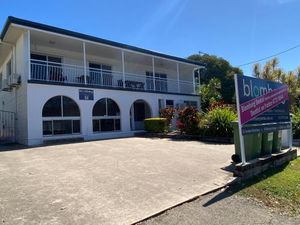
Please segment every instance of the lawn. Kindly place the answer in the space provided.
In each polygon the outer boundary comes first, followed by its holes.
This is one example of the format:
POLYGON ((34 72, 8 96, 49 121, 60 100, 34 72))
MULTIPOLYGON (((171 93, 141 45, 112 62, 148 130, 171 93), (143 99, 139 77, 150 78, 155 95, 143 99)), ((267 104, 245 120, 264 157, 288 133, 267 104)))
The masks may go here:
POLYGON ((292 215, 300 215, 300 158, 292 161, 289 164, 282 168, 269 171, 262 176, 263 177, 256 178, 243 184, 245 188, 244 188, 239 192, 245 196, 254 198, 259 201, 263 202, 267 206, 278 208, 281 212, 286 213, 292 215))

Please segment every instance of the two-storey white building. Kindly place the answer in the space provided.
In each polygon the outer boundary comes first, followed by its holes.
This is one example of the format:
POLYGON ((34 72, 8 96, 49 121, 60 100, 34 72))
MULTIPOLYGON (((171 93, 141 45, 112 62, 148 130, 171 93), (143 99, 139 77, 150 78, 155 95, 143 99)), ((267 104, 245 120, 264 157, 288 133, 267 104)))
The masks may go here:
POLYGON ((50 140, 73 138, 82 138, 86 140, 130 136, 139 130, 143 130, 143 120, 148 117, 159 117, 159 109, 166 106, 174 106, 191 105, 200 106, 200 100, 197 94, 198 80, 196 70, 204 68, 202 64, 184 59, 106 40, 95 37, 9 16, 1 34, 0 51, 0 81, 1 86, 0 97, 0 135, 3 140, 9 138, 26 145, 37 145, 50 140))

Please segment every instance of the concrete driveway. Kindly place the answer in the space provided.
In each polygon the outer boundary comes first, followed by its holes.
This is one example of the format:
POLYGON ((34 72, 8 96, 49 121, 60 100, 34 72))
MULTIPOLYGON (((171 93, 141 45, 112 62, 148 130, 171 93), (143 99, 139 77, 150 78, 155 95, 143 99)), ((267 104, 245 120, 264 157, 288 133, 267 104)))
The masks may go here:
POLYGON ((86 224, 131 224, 200 194, 224 184, 231 178, 231 174, 222 169, 230 164, 230 158, 233 151, 233 145, 222 145, 206 144, 194 141, 174 141, 167 139, 126 138, 122 139, 107 140, 42 147, 11 151, 0 152, 0 224, 24 224, 28 225, 39 224, 48 225, 62 224, 67 225, 86 224))

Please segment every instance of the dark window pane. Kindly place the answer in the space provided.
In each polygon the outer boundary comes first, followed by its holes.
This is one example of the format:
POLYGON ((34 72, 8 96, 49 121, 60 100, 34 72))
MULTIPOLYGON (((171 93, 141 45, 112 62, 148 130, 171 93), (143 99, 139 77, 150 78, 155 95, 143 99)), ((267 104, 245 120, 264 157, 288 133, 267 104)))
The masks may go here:
POLYGON ((114 129, 114 120, 112 119, 102 119, 101 122, 101 131, 113 131, 114 129))
POLYGON ((73 133, 80 133, 80 120, 73 120, 73 133))
POLYGON ((120 115, 120 111, 118 105, 111 99, 107 99, 108 115, 111 116, 118 116, 120 115))
POLYGON ((57 96, 48 100, 45 104, 43 108, 42 116, 45 117, 55 117, 59 116, 60 117, 62 116, 61 107, 61 96, 57 96))
POLYGON ((120 120, 120 119, 115 119, 115 130, 119 131, 120 129, 121 131, 120 120))
POLYGON ((12 66, 11 59, 6 65, 6 72, 7 76, 11 76, 12 74, 12 66))
POLYGON ((53 124, 54 135, 61 134, 72 134, 72 121, 70 120, 55 120, 54 119, 53 124))
MULTIPOLYGON (((49 56, 48 59, 49 62, 59 63, 61 63, 61 58, 55 57, 53 57, 49 56)), ((48 63, 50 64, 52 63, 48 63)))
POLYGON ((166 100, 166 106, 169 107, 174 107, 174 101, 172 100, 166 100))
POLYGON ((94 106, 93 111, 93 116, 105 116, 106 114, 106 99, 104 98, 102 99, 99 100, 99 102, 98 100, 94 106))
POLYGON ((80 116, 79 108, 75 101, 67 97, 63 97, 63 116, 80 116))
POLYGON ((89 64, 89 68, 101 69, 101 65, 100 64, 90 63, 89 64))
POLYGON ((97 132, 100 131, 99 120, 93 120, 93 132, 97 132))
POLYGON ((43 135, 52 135, 52 121, 43 121, 43 135))
POLYGON ((31 59, 34 60, 46 61, 47 59, 48 58, 44 55, 35 54, 31 54, 31 59))
POLYGON ((102 70, 109 71, 113 70, 112 69, 112 67, 107 65, 102 65, 102 70))

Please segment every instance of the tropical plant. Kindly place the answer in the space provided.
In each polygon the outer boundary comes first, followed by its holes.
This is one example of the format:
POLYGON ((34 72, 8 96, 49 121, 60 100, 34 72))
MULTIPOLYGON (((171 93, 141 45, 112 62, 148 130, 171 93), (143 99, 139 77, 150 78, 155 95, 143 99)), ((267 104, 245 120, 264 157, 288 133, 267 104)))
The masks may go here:
POLYGON ((205 114, 199 124, 201 130, 203 135, 205 136, 220 137, 233 137, 233 128, 231 123, 237 119, 237 115, 235 111, 231 108, 227 107, 219 107, 213 109, 205 114))
POLYGON ((299 139, 300 137, 300 109, 298 108, 296 109, 295 109, 293 114, 292 115, 292 125, 293 137, 299 139))
POLYGON ((172 120, 175 116, 175 109, 170 107, 166 107, 168 108, 164 108, 160 110, 160 117, 165 118, 168 125, 168 126, 170 125, 172 120))
POLYGON ((204 85, 201 86, 200 91, 201 103, 201 107, 203 111, 207 111, 208 107, 213 103, 217 101, 220 101, 222 97, 220 92, 221 90, 221 83, 219 79, 217 78, 212 78, 209 82, 208 84, 204 85))
POLYGON ((177 127, 180 131, 181 133, 190 134, 197 134, 199 133, 199 129, 198 125, 200 121, 200 114, 196 107, 189 106, 178 110, 177 127))

